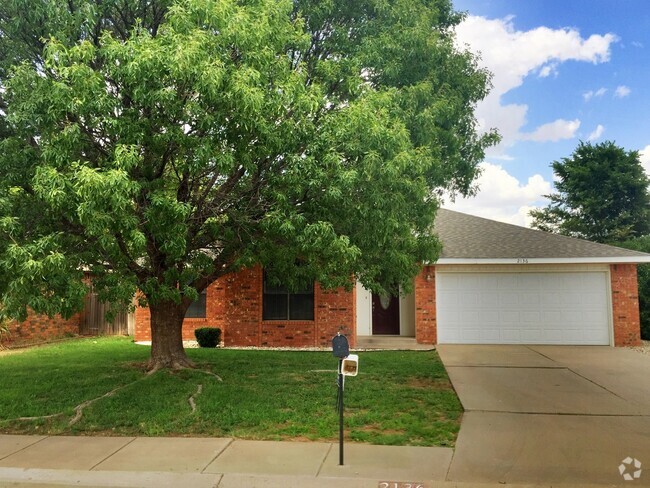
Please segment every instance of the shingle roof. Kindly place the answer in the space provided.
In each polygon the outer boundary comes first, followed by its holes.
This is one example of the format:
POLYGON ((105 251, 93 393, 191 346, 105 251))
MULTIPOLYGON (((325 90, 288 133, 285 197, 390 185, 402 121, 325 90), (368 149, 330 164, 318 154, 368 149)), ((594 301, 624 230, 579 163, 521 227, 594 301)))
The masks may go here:
POLYGON ((578 262, 593 260, 593 262, 644 262, 650 262, 650 254, 630 250, 517 226, 445 209, 439 209, 435 221, 434 228, 442 243, 443 247, 439 262, 443 262, 448 259, 455 260, 541 259, 545 261, 552 259, 567 261, 574 259, 578 262))

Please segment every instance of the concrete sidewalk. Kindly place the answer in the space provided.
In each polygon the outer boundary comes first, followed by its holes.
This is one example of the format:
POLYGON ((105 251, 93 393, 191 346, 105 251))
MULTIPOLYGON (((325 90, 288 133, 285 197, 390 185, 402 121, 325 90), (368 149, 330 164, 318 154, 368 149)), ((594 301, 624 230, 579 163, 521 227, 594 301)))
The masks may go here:
POLYGON ((327 486, 378 487, 381 481, 417 482, 433 487, 433 482, 445 479, 454 452, 450 448, 377 446, 362 444, 345 444, 345 466, 338 466, 338 444, 233 440, 228 438, 175 438, 32 436, 0 435, 0 486, 42 486, 149 487, 225 487, 284 486, 323 487, 327 486))
MULTIPOLYGON (((454 452, 451 448, 378 446, 363 444, 345 444, 345 466, 338 466, 338 444, 233 440, 228 438, 169 438, 36 436, 0 435, 0 487, 41 488, 80 487, 111 488, 173 488, 177 487, 200 488, 326 488, 330 487, 359 488, 502 488, 504 483, 446 481, 454 452)), ((536 484, 509 484, 508 488, 568 488, 597 487, 602 485, 542 483, 536 484)))

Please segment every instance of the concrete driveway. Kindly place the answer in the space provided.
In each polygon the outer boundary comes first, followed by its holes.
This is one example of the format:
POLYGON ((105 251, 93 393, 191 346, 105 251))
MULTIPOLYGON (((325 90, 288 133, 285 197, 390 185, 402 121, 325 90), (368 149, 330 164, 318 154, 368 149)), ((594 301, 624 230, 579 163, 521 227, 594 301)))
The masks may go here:
POLYGON ((466 412, 464 416, 455 452, 447 478, 452 481, 518 483, 558 483, 575 485, 581 483, 634 486, 650 486, 650 356, 622 348, 583 346, 492 346, 442 345, 437 348, 466 412), (619 473, 619 467, 628 457, 642 463, 640 473, 634 462, 623 463, 624 473, 619 473), (633 477, 628 483, 623 476, 627 474, 633 477))

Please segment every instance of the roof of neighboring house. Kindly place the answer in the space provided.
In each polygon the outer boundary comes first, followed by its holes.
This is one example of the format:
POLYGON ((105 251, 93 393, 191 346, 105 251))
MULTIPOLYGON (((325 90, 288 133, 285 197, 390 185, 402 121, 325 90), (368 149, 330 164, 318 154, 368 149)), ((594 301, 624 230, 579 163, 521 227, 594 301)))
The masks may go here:
POLYGON ((473 264, 542 263, 635 263, 650 262, 650 254, 621 248, 504 223, 445 209, 439 209, 435 221, 434 228, 439 237, 443 247, 438 264, 473 264))

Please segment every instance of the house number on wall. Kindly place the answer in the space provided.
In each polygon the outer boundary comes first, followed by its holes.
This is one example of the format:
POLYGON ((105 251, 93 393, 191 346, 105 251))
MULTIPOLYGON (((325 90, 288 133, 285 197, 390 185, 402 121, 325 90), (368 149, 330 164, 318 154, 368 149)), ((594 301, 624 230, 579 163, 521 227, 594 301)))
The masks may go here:
POLYGON ((427 486, 421 483, 415 482, 392 482, 394 481, 388 482, 384 481, 378 483, 378 488, 428 488, 427 486))
POLYGON ((528 264, 528 258, 518 258, 517 260, 517 264, 528 264))

